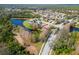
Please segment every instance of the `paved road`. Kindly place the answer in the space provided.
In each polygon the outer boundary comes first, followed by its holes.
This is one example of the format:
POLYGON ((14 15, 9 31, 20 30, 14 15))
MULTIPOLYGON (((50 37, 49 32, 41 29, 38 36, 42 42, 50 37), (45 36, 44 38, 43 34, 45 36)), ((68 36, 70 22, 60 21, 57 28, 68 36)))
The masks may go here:
MULTIPOLYGON (((48 39, 47 42, 44 47, 42 51, 41 55, 48 55, 50 51, 53 47, 51 48, 50 46, 52 42, 56 39, 57 35, 57 34, 52 33, 48 39)), ((63 23, 59 24, 61 25, 55 25, 55 27, 57 27, 61 29, 63 28, 63 23)))
POLYGON ((48 40, 43 49, 41 55, 48 55, 50 51, 52 48, 51 49, 50 45, 53 41, 54 39, 55 41, 56 35, 52 34, 51 34, 49 38, 48 39, 48 40))

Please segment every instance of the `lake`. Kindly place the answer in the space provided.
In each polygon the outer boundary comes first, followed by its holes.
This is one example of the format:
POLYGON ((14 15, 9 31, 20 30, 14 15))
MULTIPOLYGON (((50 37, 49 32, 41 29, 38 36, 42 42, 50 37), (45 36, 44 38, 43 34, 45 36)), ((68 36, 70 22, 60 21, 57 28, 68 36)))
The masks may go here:
POLYGON ((27 20, 23 20, 15 18, 11 18, 10 20, 14 27, 15 26, 20 26, 24 28, 24 30, 32 32, 31 31, 33 30, 29 28, 27 24, 25 25, 27 26, 26 28, 23 24, 24 21, 28 22, 28 20, 26 21, 27 20))
POLYGON ((70 33, 71 32, 75 31, 73 32, 79 32, 79 28, 75 27, 71 27, 70 29, 70 33))

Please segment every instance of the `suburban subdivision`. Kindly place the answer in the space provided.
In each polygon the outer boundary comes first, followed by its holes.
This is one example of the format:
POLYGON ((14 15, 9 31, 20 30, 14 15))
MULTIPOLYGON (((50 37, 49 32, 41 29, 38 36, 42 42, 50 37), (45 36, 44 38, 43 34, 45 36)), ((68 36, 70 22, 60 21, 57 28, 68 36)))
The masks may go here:
POLYGON ((75 4, 74 5, 72 4, 54 4, 56 5, 52 4, 1 4, 0 7, 0 55, 78 55, 79 53, 79 5, 75 4))

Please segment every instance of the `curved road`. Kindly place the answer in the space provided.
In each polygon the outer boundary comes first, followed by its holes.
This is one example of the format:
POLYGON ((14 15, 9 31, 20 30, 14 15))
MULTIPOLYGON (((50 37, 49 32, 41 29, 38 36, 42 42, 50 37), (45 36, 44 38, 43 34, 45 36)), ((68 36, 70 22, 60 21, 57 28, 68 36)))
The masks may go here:
POLYGON ((53 41, 54 39, 55 41, 56 36, 57 35, 51 34, 47 41, 47 42, 44 47, 42 51, 41 55, 48 55, 50 51, 52 48, 51 49, 50 45, 53 41))
MULTIPOLYGON (((54 47, 51 47, 51 43, 55 40, 58 34, 54 32, 56 32, 57 31, 53 32, 52 32, 45 45, 41 52, 41 55, 47 55, 51 52, 49 51, 54 47)), ((59 32, 62 28, 63 30, 63 23, 59 24, 61 25, 57 25, 54 27, 58 26, 56 27, 60 28, 59 32)))

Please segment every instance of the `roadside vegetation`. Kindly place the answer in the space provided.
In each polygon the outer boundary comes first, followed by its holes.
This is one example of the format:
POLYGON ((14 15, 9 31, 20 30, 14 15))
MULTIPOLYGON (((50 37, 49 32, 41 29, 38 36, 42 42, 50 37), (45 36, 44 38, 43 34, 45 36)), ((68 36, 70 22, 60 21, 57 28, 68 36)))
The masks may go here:
POLYGON ((75 47, 77 37, 77 33, 75 32, 68 33, 65 31, 61 37, 59 38, 61 39, 56 40, 53 45, 54 47, 53 46, 53 50, 52 54, 59 55, 66 55, 71 54, 74 50, 75 52, 76 47, 76 45, 75 47))

